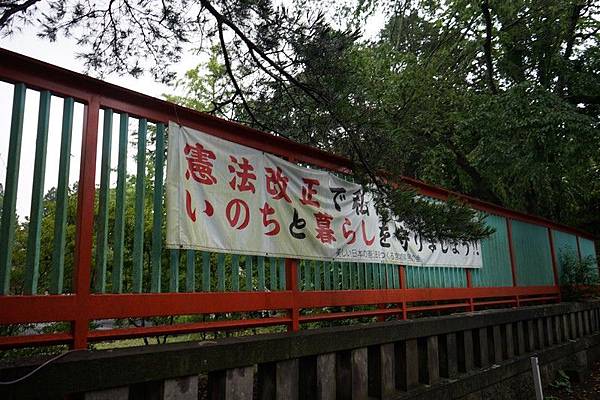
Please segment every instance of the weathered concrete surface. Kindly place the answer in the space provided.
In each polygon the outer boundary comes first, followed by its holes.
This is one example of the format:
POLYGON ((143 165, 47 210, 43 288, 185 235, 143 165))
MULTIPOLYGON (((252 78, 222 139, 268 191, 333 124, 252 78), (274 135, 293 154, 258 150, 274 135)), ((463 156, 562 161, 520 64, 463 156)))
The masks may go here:
POLYGON ((198 389, 198 375, 193 375, 191 376, 165 380, 163 384, 163 400, 193 400, 197 399, 198 389))
POLYGON ((84 400, 128 400, 129 394, 129 387, 122 387, 118 388, 107 389, 98 391, 89 392, 84 395, 84 400))

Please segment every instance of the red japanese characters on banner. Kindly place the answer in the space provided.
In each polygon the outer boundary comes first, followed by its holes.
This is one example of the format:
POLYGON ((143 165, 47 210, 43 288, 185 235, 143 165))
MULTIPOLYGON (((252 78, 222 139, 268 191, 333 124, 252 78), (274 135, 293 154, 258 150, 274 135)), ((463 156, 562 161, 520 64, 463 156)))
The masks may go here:
POLYGON ((397 227, 392 223, 382 223, 375 210, 370 193, 363 188, 326 171, 304 168, 272 155, 175 124, 170 122, 166 186, 167 190, 167 247, 305 259, 385 263, 409 265, 481 268, 480 243, 430 243, 423 240, 418 233, 412 232, 400 240, 393 233, 397 227))

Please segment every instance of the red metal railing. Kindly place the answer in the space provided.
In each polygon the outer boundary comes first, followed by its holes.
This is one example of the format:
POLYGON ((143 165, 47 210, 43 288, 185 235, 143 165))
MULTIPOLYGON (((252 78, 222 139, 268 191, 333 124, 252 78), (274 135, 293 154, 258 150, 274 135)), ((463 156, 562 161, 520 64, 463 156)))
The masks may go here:
POLYGON ((90 291, 92 258, 95 185, 99 114, 101 109, 108 108, 156 123, 166 123, 175 119, 181 124, 235 142, 300 162, 335 171, 348 172, 353 168, 349 160, 326 152, 138 93, 20 55, 0 49, 0 80, 12 83, 24 83, 29 89, 50 91, 54 96, 71 97, 85 106, 80 173, 78 189, 77 228, 74 258, 73 285, 74 293, 69 295, 0 295, 0 325, 68 321, 72 328, 70 332, 39 335, 0 337, 0 348, 35 345, 68 344, 75 348, 85 348, 89 342, 167 334, 179 334, 212 330, 244 329, 258 326, 283 325, 294 331, 303 323, 358 317, 392 317, 407 318, 408 314, 436 310, 473 310, 477 308, 497 306, 517 306, 534 302, 558 301, 560 297, 554 250, 550 233, 554 285, 518 287, 516 283, 516 264, 513 252, 510 220, 514 219, 542 226, 550 230, 555 229, 585 237, 590 234, 541 218, 521 213, 408 178, 403 179, 424 195, 446 200, 449 196, 459 197, 477 209, 507 218, 513 286, 495 287, 472 287, 471 270, 465 270, 467 288, 426 288, 412 289, 407 287, 404 267, 399 267, 400 289, 338 290, 302 291, 298 289, 296 260, 286 259, 286 290, 269 292, 228 292, 95 294, 90 291), (216 321, 121 329, 89 330, 89 324, 92 320, 158 316, 255 312, 273 309, 284 313, 273 317, 216 321), (376 309, 327 312, 301 314, 302 310, 336 307, 355 307, 376 305, 376 309))

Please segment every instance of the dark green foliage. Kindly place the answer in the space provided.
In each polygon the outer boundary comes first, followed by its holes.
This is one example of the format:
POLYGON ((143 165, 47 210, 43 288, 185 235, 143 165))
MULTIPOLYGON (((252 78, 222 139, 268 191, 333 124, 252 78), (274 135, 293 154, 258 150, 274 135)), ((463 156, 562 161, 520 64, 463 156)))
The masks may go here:
POLYGON ((561 292, 564 300, 577 301, 589 296, 590 287, 598 284, 600 280, 599 278, 598 263, 595 257, 589 256, 581 259, 573 252, 567 252, 562 256, 560 261, 562 268, 562 275, 560 278, 562 288, 561 292))

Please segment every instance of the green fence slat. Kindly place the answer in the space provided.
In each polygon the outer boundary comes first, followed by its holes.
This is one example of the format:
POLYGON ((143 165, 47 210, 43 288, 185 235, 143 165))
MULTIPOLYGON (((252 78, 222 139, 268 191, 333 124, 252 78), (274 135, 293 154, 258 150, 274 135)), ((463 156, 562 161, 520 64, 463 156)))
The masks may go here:
POLYGON ((399 266, 392 263, 393 286, 393 288, 397 289, 400 287, 399 280, 399 266))
MULTIPOLYGON (((36 294, 39 273, 41 231, 41 226, 43 206, 43 195, 46 161, 51 95, 49 91, 40 92, 37 132, 34 160, 34 169, 32 189, 31 208, 29 219, 26 260, 25 289, 25 294, 36 294)), ((59 271, 53 271, 50 288, 52 293, 56 294, 62 292, 62 276, 58 277, 59 271), (61 278, 59 283, 57 278, 61 278)))
MULTIPOLYGON (((299 261, 297 261, 296 273, 297 277, 297 289, 299 290, 303 290, 302 280, 301 273, 301 262, 299 261)), ((285 258, 284 260, 284 269, 285 267, 285 258)), ((286 290, 287 288, 287 282, 286 284, 286 290)))
POLYGON ((138 140, 137 155, 136 159, 137 167, 135 187, 135 210, 134 233, 133 260, 133 273, 132 277, 133 283, 133 291, 138 293, 142 291, 143 256, 144 234, 144 215, 145 193, 146 140, 147 124, 146 118, 139 119, 138 132, 138 140))
POLYGON ((319 261, 313 261, 312 264, 313 264, 314 272, 314 289, 317 290, 321 290, 321 262, 319 261))
POLYGON ((170 275, 169 286, 169 291, 175 293, 179 291, 179 274, 180 254, 178 249, 170 249, 169 252, 170 275))
POLYGON ((217 253, 217 290, 220 291, 225 291, 225 254, 223 253, 217 253))
POLYGON ((357 282, 357 288, 360 289, 364 289, 364 263, 357 263, 357 278, 356 276, 357 282))
POLYGON ((246 290, 248 291, 252 291, 253 289, 253 257, 251 256, 245 256, 245 262, 246 284, 246 290))
POLYGON ((239 279, 240 270, 239 263, 239 255, 235 254, 234 253, 231 257, 232 261, 232 291, 236 291, 236 292, 240 290, 239 279))
POLYGON ((373 264, 372 265, 372 270, 373 286, 375 289, 379 289, 380 287, 380 275, 379 270, 380 264, 375 263, 373 264))
POLYGON ((348 273, 347 262, 342 262, 341 265, 341 278, 342 290, 347 290, 348 288, 348 278, 347 280, 348 273))
POLYGON ((126 177, 127 150, 128 142, 128 126, 129 118, 127 113, 120 114, 119 139, 118 160, 117 173, 116 199, 115 218, 115 228, 113 250, 114 248, 114 256, 112 276, 112 289, 113 293, 121 293, 123 289, 123 277, 124 245, 125 211, 125 203, 126 199, 125 195, 126 177))
POLYGON ((257 256, 257 261, 258 283, 258 290, 260 291, 264 291, 265 289, 265 276, 264 257, 262 256, 257 256))
POLYGON ((286 284, 286 276, 285 263, 285 259, 280 257, 279 262, 279 269, 278 273, 279 283, 279 289, 281 290, 285 290, 287 285, 286 284))
POLYGON ((108 222, 109 214, 108 212, 110 176, 111 170, 110 166, 111 160, 112 131, 113 127, 113 109, 104 109, 104 115, 102 145, 102 152, 100 170, 100 184, 98 214, 98 228, 96 242, 96 265, 95 288, 96 292, 104 293, 106 289, 107 251, 108 247, 108 222))
POLYGON ((54 215, 54 247, 52 250, 52 268, 53 274, 56 278, 55 283, 60 284, 50 289, 56 289, 56 293, 61 293, 65 263, 65 250, 67 230, 67 211, 69 195, 69 170, 71 162, 71 139, 73 135, 73 110, 75 102, 72 97, 68 97, 64 100, 63 107, 63 115, 61 133, 59 162, 58 167, 58 183, 56 191, 56 212, 54 215))
POLYGON ((202 290, 206 292, 211 292, 211 281, 210 258, 210 253, 203 250, 202 255, 202 290))
POLYGON ((8 294, 10 286, 10 276, 12 264, 12 257, 15 228, 16 216, 15 212, 21 149, 25 102, 26 88, 24 84, 15 84, 14 90, 10 134, 10 138, 8 152, 8 160, 6 172, 4 194, 2 209, 2 224, 0 227, 0 294, 8 294))
POLYGON ((357 278, 356 275, 356 269, 357 263, 353 262, 349 263, 348 272, 348 277, 349 283, 348 285, 349 289, 355 289, 355 283, 357 278))
POLYGON ((195 292, 195 250, 186 250, 186 292, 195 292))
POLYGON ((324 279, 324 289, 327 290, 331 290, 331 266, 329 262, 322 262, 323 275, 324 279))
POLYGON ((365 263, 365 289, 369 289, 372 288, 372 264, 368 263, 365 263))
POLYGON ((303 284, 304 290, 310 290, 312 286, 311 282, 310 264, 307 260, 303 260, 302 262, 303 278, 303 284))
POLYGON ((152 236, 151 259, 151 292, 160 292, 161 286, 161 265, 162 243, 163 194, 163 181, 164 159, 165 137, 165 128, 163 124, 156 124, 156 149, 155 154, 154 177, 153 208, 153 227, 152 236))
POLYGON ((304 277, 304 261, 302 260, 298 260, 298 264, 297 268, 298 274, 298 286, 299 290, 305 290, 304 277))
POLYGON ((277 268, 276 259, 272 257, 270 258, 269 259, 269 274, 270 290, 273 291, 277 290, 277 268))
MULTIPOLYGON (((63 113, 61 135, 61 142, 59 160, 58 181, 56 195, 56 207, 54 225, 54 241, 51 267, 52 271, 57 271, 57 283, 63 283, 62 279, 64 268, 68 201, 68 189, 72 133, 74 102, 73 98, 65 98, 63 106, 63 113)), ((56 292, 58 293, 62 292, 62 288, 56 292)))
POLYGON ((337 262, 333 262, 331 263, 332 273, 332 282, 333 288, 334 290, 338 290, 340 289, 339 278, 339 271, 338 264, 337 262))

